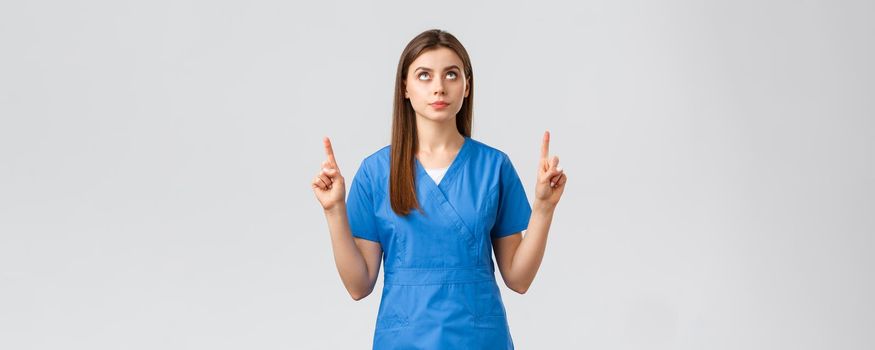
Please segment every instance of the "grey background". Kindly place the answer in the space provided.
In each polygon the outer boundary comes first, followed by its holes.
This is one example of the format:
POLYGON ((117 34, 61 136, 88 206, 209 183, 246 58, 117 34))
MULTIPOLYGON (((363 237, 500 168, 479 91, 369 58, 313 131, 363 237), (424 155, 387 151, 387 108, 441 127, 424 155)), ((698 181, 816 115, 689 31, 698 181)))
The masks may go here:
POLYGON ((452 2, 390 2, 186 1, 3 1, 0 5, 0 349, 369 349, 383 279, 372 295, 357 303, 344 290, 334 265, 325 218, 308 184, 324 158, 320 137, 332 137, 342 173, 350 181, 362 158, 388 143, 393 82, 398 57, 407 41, 423 30, 440 27, 456 35, 470 51, 475 71, 474 138, 509 153, 532 199, 541 132, 553 131, 552 153, 558 155, 570 181, 556 212, 542 268, 526 296, 501 287, 518 349, 872 349, 875 345, 875 261, 871 252, 875 245, 875 57, 872 1, 609 1, 516 3, 452 2))

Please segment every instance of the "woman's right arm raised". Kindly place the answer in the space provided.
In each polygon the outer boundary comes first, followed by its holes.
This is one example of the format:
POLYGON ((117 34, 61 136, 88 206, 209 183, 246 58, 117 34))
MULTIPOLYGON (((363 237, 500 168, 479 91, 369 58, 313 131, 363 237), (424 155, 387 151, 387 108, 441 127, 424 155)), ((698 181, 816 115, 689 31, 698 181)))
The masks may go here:
POLYGON ((331 142, 326 136, 323 141, 327 158, 322 164, 322 169, 311 184, 316 196, 323 208, 328 224, 336 266, 345 287, 354 300, 359 300, 370 294, 374 287, 379 271, 382 254, 382 249, 380 243, 353 237, 351 231, 347 215, 345 198, 346 194, 345 182, 336 163, 331 142))

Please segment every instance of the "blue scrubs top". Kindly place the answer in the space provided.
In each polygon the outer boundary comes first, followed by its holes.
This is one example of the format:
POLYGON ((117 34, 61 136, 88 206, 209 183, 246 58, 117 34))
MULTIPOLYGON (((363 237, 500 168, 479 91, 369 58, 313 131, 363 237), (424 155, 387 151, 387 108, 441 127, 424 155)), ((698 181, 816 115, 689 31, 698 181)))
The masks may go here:
POLYGON ((416 195, 423 212, 414 209, 406 216, 400 216, 392 210, 389 196, 390 146, 386 146, 364 159, 353 179, 347 201, 347 212, 353 236, 381 243, 383 251, 384 286, 376 322, 373 343, 373 349, 514 349, 504 305, 496 282, 491 240, 526 230, 532 210, 516 170, 506 153, 466 136, 464 142, 438 186, 415 157, 415 181, 416 195))

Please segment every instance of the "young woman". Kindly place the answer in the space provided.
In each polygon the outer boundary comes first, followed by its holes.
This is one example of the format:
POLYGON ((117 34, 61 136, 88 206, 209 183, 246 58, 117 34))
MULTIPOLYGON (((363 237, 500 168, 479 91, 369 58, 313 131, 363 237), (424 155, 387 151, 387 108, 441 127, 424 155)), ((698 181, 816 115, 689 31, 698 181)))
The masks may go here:
POLYGON ((417 35, 403 51, 397 70, 391 143, 365 158, 353 178, 348 199, 344 202, 346 189, 328 137, 323 140, 327 158, 311 185, 327 218, 336 265, 342 281, 353 299, 358 300, 371 294, 382 262, 385 266, 383 291, 376 322, 373 343, 374 349, 513 349, 505 310, 494 274, 493 249, 502 278, 509 288, 521 294, 529 288, 541 263, 553 214, 567 181, 556 156, 548 157, 549 131, 544 133, 533 206, 529 202, 515 168, 505 153, 471 138, 473 94, 473 71, 467 52, 455 37, 445 31, 429 30, 417 35))

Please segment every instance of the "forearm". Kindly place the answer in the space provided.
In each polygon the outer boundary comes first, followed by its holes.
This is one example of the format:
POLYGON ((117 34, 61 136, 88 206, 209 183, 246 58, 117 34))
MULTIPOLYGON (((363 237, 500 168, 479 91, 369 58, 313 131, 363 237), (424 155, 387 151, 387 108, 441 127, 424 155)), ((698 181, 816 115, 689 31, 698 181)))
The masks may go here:
POLYGON ((324 210, 329 228, 331 239, 333 254, 338 272, 345 287, 354 299, 359 299, 369 294, 373 287, 370 282, 367 265, 361 252, 358 248, 352 236, 347 216, 345 203, 341 203, 328 210, 324 210))
POLYGON ((514 290, 523 293, 527 290, 533 281, 538 271, 544 255, 549 231, 552 222, 555 206, 539 201, 535 201, 527 230, 513 256, 510 268, 508 283, 513 286, 514 290))

